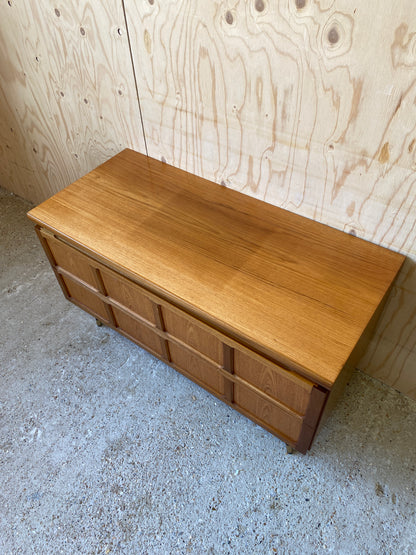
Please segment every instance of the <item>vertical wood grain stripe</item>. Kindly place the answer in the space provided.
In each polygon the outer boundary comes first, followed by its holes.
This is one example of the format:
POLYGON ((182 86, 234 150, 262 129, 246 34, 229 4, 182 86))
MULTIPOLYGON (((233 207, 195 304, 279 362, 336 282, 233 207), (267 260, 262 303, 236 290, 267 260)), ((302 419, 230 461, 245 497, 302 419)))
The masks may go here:
MULTIPOLYGON (((223 344, 223 369, 230 374, 234 374, 234 348, 230 347, 229 345, 223 344)), ((226 400, 230 403, 234 403, 234 382, 224 377, 224 396, 226 400)))
POLYGON ((36 234, 37 234, 42 246, 49 261, 55 274, 59 284, 66 299, 69 299, 70 297, 68 290, 64 281, 59 273, 56 268, 57 266, 56 261, 52 253, 47 241, 42 232, 40 226, 36 225, 35 228, 36 234))
POLYGON ((324 390, 317 386, 314 386, 311 392, 309 403, 306 410, 304 418, 304 422, 309 425, 315 427, 319 419, 324 407, 328 392, 324 390))
POLYGON ((301 431, 295 447, 299 452, 304 453, 309 449, 317 429, 317 424, 322 413, 328 393, 322 389, 316 386, 314 386, 311 392, 309 403, 304 417, 301 431))
POLYGON ((133 59, 131 41, 129 27, 126 12, 125 4, 124 0, 122 0, 122 4, 123 14, 127 35, 128 45, 132 71, 133 73, 134 82, 138 105, 139 114, 140 116, 141 130, 143 134, 143 138, 146 155, 148 155, 148 150, 146 141, 146 137, 144 131, 143 115, 142 112, 139 92, 135 67, 133 59))
POLYGON ((235 373, 234 372, 234 348, 233 348, 226 344, 223 344, 223 366, 224 370, 225 370, 231 374, 235 373))
MULTIPOLYGON (((99 291, 103 296, 107 297, 107 293, 101 274, 100 270, 96 267, 90 266, 94 276, 97 287, 99 291)), ((114 314, 111 305, 104 301, 105 310, 111 325, 116 326, 116 322, 114 314)))
MULTIPOLYGON (((163 317, 162 308, 161 306, 153 302, 152 303, 153 311, 156 325, 159 330, 166 332, 166 329, 163 317)), ((162 351, 163 356, 167 362, 172 362, 169 347, 168 341, 164 338, 160 336, 160 340, 162 351)))

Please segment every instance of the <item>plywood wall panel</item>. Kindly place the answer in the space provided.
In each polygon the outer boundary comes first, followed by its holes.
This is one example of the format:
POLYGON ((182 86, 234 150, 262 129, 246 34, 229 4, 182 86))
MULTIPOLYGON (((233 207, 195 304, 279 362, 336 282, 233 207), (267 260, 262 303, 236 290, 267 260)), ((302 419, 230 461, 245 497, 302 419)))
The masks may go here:
POLYGON ((38 202, 53 194, 126 146, 145 151, 144 141, 122 6, 120 0, 54 2, 50 0, 18 2, 14 1, 0 3, 0 184, 25 198, 38 202))
MULTIPOLYGON (((409 255, 414 264, 416 257, 416 9, 412 0, 393 3, 389 0, 300 0, 194 0, 125 0, 149 154, 192 172, 409 255)), ((407 276, 397 287, 387 307, 373 343, 361 366, 407 394, 415 395, 416 381, 415 354, 416 316, 416 282, 407 276)))
POLYGON ((416 399, 416 382, 415 378, 416 358, 416 264, 410 257, 405 264, 395 287, 390 295, 388 304, 381 318, 375 334, 360 364, 361 368, 379 379, 412 397, 416 399))
POLYGON ((192 171, 282 206, 346 229, 387 244, 404 218, 391 219, 393 213, 406 211, 403 201, 413 183, 413 157, 411 142, 416 136, 412 81, 414 72, 393 67, 392 58, 397 26, 409 17, 410 0, 394 11, 388 3, 338 1, 325 4, 308 1, 303 9, 297 9, 295 1, 262 1, 256 10, 256 1, 214 2, 174 0, 158 2, 127 0, 129 17, 150 154, 192 171), (369 20, 372 40, 369 44, 369 20), (385 215, 386 204, 392 209, 385 215), (391 35, 386 37, 386 25, 391 35))

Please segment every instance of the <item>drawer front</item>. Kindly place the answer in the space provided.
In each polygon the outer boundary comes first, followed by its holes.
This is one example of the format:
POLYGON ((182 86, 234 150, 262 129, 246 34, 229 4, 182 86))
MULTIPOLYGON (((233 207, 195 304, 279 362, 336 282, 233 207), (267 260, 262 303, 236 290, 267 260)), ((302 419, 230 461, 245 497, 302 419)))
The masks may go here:
POLYGON ((298 415, 284 410, 280 407, 261 396, 242 384, 234 383, 234 401, 236 406, 242 409, 242 411, 254 420, 270 430, 274 434, 289 439, 291 443, 296 444, 300 435, 302 427, 302 418, 298 415))
POLYGON ((69 273, 93 287, 96 287, 96 281, 93 268, 91 265, 91 259, 87 256, 72 247, 50 235, 51 234, 41 233, 53 257, 57 271, 61 269, 69 273))
POLYGON ((222 364, 223 360, 223 345, 220 340, 201 325, 195 318, 173 310, 164 305, 162 308, 162 314, 165 329, 169 335, 175 338, 199 352, 218 364, 222 364))
POLYGON ((139 344, 161 357, 162 355, 162 346, 161 339, 157 333, 149 327, 133 318, 121 310, 113 307, 113 311, 115 322, 115 327, 139 344))
POLYGON ((113 300, 137 315, 154 325, 156 324, 154 313, 154 305, 141 287, 130 281, 119 276, 114 272, 101 268, 100 271, 105 292, 111 302, 113 300))
POLYGON ((245 351, 236 349, 234 357, 234 369, 235 375, 257 388, 301 415, 305 414, 308 406, 310 397, 314 384, 308 380, 292 372, 288 371, 273 363, 253 353, 252 355, 245 351))
POLYGON ((62 276, 62 280, 68 292, 69 299, 79 305, 84 309, 90 312, 104 322, 109 324, 109 321, 105 305, 101 299, 92 291, 88 289, 79 283, 71 279, 67 276, 62 276))
POLYGON ((171 361, 178 369, 183 370, 188 375, 200 384, 207 387, 218 395, 222 396, 224 393, 224 379, 217 369, 217 366, 195 354, 184 347, 169 340, 169 350, 171 361))

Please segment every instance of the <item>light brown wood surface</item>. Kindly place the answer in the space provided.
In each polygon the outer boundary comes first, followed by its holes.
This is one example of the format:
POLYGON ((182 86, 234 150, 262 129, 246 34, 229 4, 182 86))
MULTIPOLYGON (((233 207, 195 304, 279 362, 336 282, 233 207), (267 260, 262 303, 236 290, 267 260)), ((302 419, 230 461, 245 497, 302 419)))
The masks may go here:
POLYGON ((0 184, 31 201, 40 202, 127 146, 144 152, 145 148, 122 5, 119 0, 92 2, 86 0, 61 2, 27 0, 23 2, 3 0, 0 4, 0 184))
POLYGON ((125 150, 117 156, 31 211, 28 215, 39 224, 62 235, 75 244, 94 253, 113 267, 154 288, 167 298, 179 303, 214 326, 255 346, 262 345, 265 354, 273 356, 323 385, 331 387, 403 262, 402 256, 315 222, 245 196, 129 150, 125 150))
MULTIPOLYGON (((180 303, 176 305, 149 290, 149 284, 143 281, 143 286, 125 275, 121 269, 111 268, 112 263, 102 260, 98 253, 91 250, 90 257, 58 233, 36 226, 37 233, 66 298, 141 346, 145 348, 227 403, 276 435, 303 454, 310 448, 328 395, 328 391, 293 371, 282 367, 279 361, 263 358, 263 344, 256 345, 256 352, 212 327, 207 316, 203 315, 204 321, 189 314, 180 303)), ((89 249, 94 242, 94 235, 101 234, 101 228, 90 228, 89 249)))

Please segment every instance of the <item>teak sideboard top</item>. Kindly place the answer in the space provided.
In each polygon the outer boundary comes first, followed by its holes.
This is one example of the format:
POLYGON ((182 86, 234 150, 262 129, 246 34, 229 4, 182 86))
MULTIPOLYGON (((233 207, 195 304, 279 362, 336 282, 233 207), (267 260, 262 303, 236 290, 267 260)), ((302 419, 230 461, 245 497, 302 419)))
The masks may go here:
POLYGON ((261 350, 264 355, 277 359, 288 367, 330 389, 391 285, 405 258, 399 254, 221 186, 130 150, 125 150, 31 211, 29 217, 44 228, 57 232, 73 245, 104 262, 205 321, 211 326, 250 347, 261 350))

